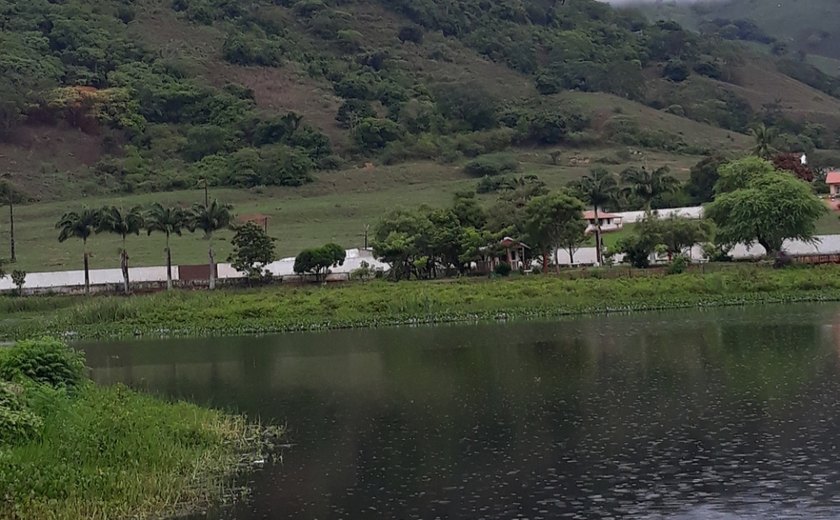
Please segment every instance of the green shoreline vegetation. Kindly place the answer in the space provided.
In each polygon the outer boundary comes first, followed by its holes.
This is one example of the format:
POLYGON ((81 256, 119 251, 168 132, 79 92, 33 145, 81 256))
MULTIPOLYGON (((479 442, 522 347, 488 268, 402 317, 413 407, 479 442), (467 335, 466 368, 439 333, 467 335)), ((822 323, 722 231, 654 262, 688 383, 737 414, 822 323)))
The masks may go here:
POLYGON ((223 335, 473 321, 526 318, 543 318, 569 315, 677 308, 801 301, 840 301, 840 266, 772 268, 758 265, 709 265, 707 273, 696 270, 668 276, 657 270, 631 270, 619 267, 567 272, 565 276, 515 276, 508 278, 465 278, 441 281, 365 282, 347 283, 336 286, 272 286, 260 288, 193 292, 182 291, 126 298, 113 296, 88 298, 63 296, 1 299, 0 337, 11 339, 49 333, 78 338, 223 335))
POLYGON ((269 430, 248 422, 245 418, 183 402, 168 402, 138 393, 123 386, 99 387, 86 377, 83 356, 55 339, 19 341, 14 347, 0 350, 0 490, 0 518, 18 519, 67 520, 72 519, 158 518, 200 510, 220 501, 247 459, 262 455, 269 430))

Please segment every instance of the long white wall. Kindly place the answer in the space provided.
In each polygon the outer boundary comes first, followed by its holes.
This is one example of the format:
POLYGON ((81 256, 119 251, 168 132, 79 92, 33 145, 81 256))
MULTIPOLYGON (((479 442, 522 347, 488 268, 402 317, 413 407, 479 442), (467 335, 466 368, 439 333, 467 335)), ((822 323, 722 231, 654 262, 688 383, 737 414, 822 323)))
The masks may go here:
MULTIPOLYGON (((795 255, 820 254, 831 254, 840 253, 840 235, 819 235, 815 243, 809 243, 797 240, 789 240, 784 242, 783 248, 788 254, 795 255)), ((740 244, 731 249, 730 255, 735 259, 760 258, 766 254, 765 248, 757 244, 750 247, 740 244)), ((596 263, 596 251, 594 247, 586 247, 574 253, 574 265, 591 265, 596 263)), ((693 260, 698 261, 703 260, 703 252, 701 246, 694 246, 688 253, 693 260)), ((568 251, 560 249, 558 254, 560 265, 570 265, 568 251)), ((617 255, 616 262, 622 261, 623 255, 617 255)))
MULTIPOLYGON (((84 283, 84 272, 80 270, 73 271, 39 272, 27 274, 25 289, 44 289, 74 287, 82 287, 84 283)), ((812 244, 796 240, 789 240, 784 243, 784 250, 792 255, 840 253, 840 235, 824 235, 816 237, 818 241, 812 244)), ((370 251, 352 249, 345 252, 347 256, 344 265, 331 269, 332 274, 345 275, 361 267, 363 261, 368 263, 371 268, 387 270, 390 266, 375 259, 370 251)), ((132 282, 166 282, 166 266, 130 268, 130 278, 132 282)), ((121 284, 123 280, 120 269, 95 269, 90 271, 91 285, 121 284)), ((294 258, 284 258, 270 264, 266 267, 275 277, 294 276, 294 258)), ((756 258, 765 255, 764 247, 758 245, 747 247, 739 244, 731 252, 732 258, 756 258)), ((574 265, 591 265, 596 263, 596 254, 594 246, 578 250, 574 256, 574 265)), ((243 273, 236 271, 229 263, 218 264, 219 279, 235 279, 244 277, 243 273)), ((10 275, 0 280, 0 292, 14 289, 10 275)), ((567 250, 559 250, 557 255, 561 265, 571 265, 567 250)), ((700 246, 695 246, 689 251, 691 258, 699 261, 704 257, 700 246)), ((179 280, 179 268, 173 265, 173 280, 179 280)), ((615 261, 621 261, 622 257, 618 255, 615 261)))
MULTIPOLYGON (((84 283, 84 271, 79 270, 67 271, 27 273, 25 289, 45 289, 71 287, 82 287, 84 283)), ((380 268, 387 269, 388 265, 374 259, 371 252, 355 249, 346 251, 347 258, 344 265, 331 269, 334 274, 347 274, 360 267, 362 261, 366 261, 372 269, 380 268)), ((165 265, 156 267, 141 267, 128 269, 131 282, 165 282, 167 278, 165 265)), ((121 269, 91 269, 90 274, 91 285, 121 284, 123 281, 121 269)), ((293 270, 294 258, 285 258, 268 265, 267 269, 271 271, 274 276, 290 276, 295 274, 293 270)), ((241 278, 245 275, 237 271, 228 263, 222 263, 217 266, 219 279, 232 279, 241 278)), ((0 280, 0 291, 15 289, 10 275, 0 280)), ((179 280, 179 270, 177 266, 173 266, 173 280, 179 280)))

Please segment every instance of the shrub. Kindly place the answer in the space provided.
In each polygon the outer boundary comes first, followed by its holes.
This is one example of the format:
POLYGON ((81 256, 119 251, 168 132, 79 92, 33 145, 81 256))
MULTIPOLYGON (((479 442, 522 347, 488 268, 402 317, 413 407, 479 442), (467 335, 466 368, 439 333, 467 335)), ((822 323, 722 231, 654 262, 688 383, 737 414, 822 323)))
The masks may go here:
POLYGON ((790 267, 793 263, 793 258, 789 255, 782 251, 778 253, 774 259, 773 266, 774 268, 778 269, 790 267))
POLYGON ((24 390, 21 386, 0 381, 0 445, 18 443, 36 438, 39 436, 43 423, 39 417, 26 408, 22 395, 24 390))
POLYGON ((519 169, 519 164, 516 158, 509 154, 492 154, 484 155, 470 161, 465 165, 464 170, 468 174, 476 176, 492 176, 515 171, 519 169))
POLYGON ((224 59, 233 64, 246 65, 280 66, 283 51, 280 45, 275 41, 260 33, 255 32, 243 34, 231 34, 227 36, 222 49, 224 59))
POLYGON ((690 73, 688 66, 682 61, 678 59, 670 59, 663 68, 662 76, 665 78, 675 82, 681 82, 686 80, 690 73))
POLYGON ((9 381, 17 380, 22 377, 30 379, 35 382, 50 385, 54 387, 74 387, 81 383, 85 374, 84 358, 82 354, 70 348, 64 342, 51 338, 18 342, 0 358, 0 378, 9 381))
POLYGON ((376 117, 376 113, 373 109, 368 101, 357 99, 348 99, 339 108, 336 117, 336 121, 339 122, 341 127, 346 128, 351 128, 358 121, 363 119, 376 117))
POLYGON ((690 261, 686 256, 682 255, 678 255, 673 258, 672 262, 668 265, 667 274, 673 275, 674 274, 680 274, 686 271, 690 265, 690 261))
POLYGON ((19 295, 23 295, 23 286, 25 285, 27 273, 21 270, 14 270, 11 274, 11 278, 13 283, 16 287, 19 295))
POLYGON ((562 141, 567 133, 567 124, 564 116, 558 113, 546 111, 536 114, 530 119, 528 132, 531 140, 541 144, 556 144, 562 141))
POLYGON ((302 0, 294 3, 294 12, 301 17, 308 18, 327 7, 321 0, 302 0))
POLYGON ((622 238, 617 245, 617 251, 625 255, 625 261, 634 267, 639 268, 647 268, 650 264, 650 256, 654 250, 646 241, 635 235, 622 238))
POLYGON ((505 262, 501 262, 496 266, 493 273, 499 276, 505 277, 509 276, 512 270, 511 265, 505 262))
POLYGON ((514 176, 508 175, 503 175, 499 176, 485 176, 477 183, 476 192, 480 194, 491 193, 515 188, 517 184, 517 180, 514 176))
POLYGON ((356 142, 362 149, 370 151, 383 148, 390 142, 399 140, 402 136, 402 128, 391 120, 374 118, 365 118, 356 125, 353 130, 353 135, 356 142))
POLYGON ((314 274, 317 280, 321 280, 329 274, 329 268, 343 265, 346 255, 345 249, 334 243, 329 243, 319 248, 309 249, 303 251, 296 257, 293 268, 295 273, 302 274, 307 273, 314 274))
POLYGON ((423 31, 420 27, 413 25, 401 26, 398 32, 398 36, 399 40, 403 43, 409 41, 419 45, 423 43, 423 31))

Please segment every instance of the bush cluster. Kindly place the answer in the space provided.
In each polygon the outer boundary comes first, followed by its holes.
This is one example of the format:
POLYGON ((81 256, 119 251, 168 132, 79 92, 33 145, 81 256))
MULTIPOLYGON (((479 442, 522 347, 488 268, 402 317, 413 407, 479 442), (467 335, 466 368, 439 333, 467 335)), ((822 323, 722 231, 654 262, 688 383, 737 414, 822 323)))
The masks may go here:
POLYGON ((0 447, 4 444, 14 444, 39 437, 44 420, 32 409, 28 395, 38 392, 37 387, 43 385, 62 390, 69 390, 78 387, 85 379, 85 368, 83 356, 60 341, 49 338, 37 340, 20 341, 6 351, 0 351, 0 447))

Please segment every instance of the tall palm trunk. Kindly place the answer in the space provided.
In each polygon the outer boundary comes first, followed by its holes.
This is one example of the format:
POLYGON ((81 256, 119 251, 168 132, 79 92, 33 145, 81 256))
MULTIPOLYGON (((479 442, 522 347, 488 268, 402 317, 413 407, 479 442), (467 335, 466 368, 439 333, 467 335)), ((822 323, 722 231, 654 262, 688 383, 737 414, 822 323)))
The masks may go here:
POLYGON ((602 264, 601 232, 600 222, 598 209, 597 205, 594 206, 595 228, 596 250, 596 261, 599 265, 602 264))
POLYGON ((166 232, 166 256, 167 278, 167 290, 171 291, 173 287, 172 274, 171 250, 170 247, 170 233, 166 232))
POLYGON ((124 281, 124 292, 127 296, 130 291, 129 268, 129 259, 126 248, 126 239, 124 236, 122 246, 120 257, 121 265, 121 270, 123 275, 124 281))
POLYGON ((14 204, 11 198, 11 194, 10 193, 9 206, 10 235, 10 261, 14 263, 16 260, 15 227, 14 216, 14 204))
POLYGON ((213 250, 212 241, 211 241, 208 249, 209 263, 210 272, 209 275, 209 289, 211 290, 215 289, 216 284, 215 267, 215 259, 213 250))
POLYGON ((84 276, 84 280, 85 294, 88 295, 90 294, 90 288, 89 265, 89 254, 86 247, 86 238, 83 242, 83 254, 84 276))

